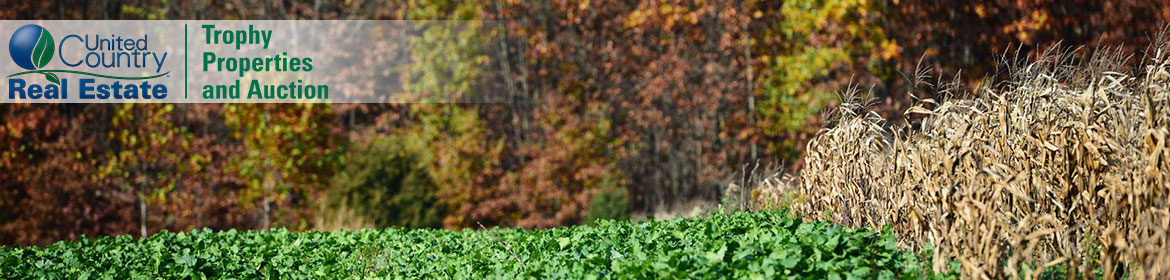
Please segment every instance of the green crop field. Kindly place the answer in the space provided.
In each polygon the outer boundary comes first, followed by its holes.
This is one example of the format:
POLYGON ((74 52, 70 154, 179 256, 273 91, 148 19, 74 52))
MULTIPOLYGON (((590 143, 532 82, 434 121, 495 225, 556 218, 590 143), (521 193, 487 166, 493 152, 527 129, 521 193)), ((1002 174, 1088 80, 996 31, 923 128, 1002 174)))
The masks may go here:
POLYGON ((822 222, 801 223, 778 212, 742 212, 697 218, 633 223, 629 222, 601 221, 596 225, 541 230, 497 229, 474 231, 381 229, 355 232, 222 231, 200 230, 181 233, 159 233, 141 241, 127 237, 102 237, 60 242, 44 247, 16 247, 0 249, 0 279, 32 279, 39 278, 72 279, 236 278, 241 279, 335 278, 563 278, 787 278, 854 279, 943 278, 930 272, 923 254, 899 249, 892 234, 844 228, 822 222))

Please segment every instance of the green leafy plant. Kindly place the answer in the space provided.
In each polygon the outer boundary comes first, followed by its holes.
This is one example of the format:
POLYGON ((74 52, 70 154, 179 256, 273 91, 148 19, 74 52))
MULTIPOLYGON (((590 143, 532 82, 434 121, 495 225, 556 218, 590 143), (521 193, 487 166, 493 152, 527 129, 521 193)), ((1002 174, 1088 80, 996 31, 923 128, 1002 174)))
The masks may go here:
POLYGON ((347 154, 344 168, 333 177, 330 197, 335 207, 347 206, 371 220, 377 226, 398 226, 415 228, 424 227, 439 227, 445 214, 444 208, 437 205, 435 194, 436 187, 426 170, 427 164, 416 154, 421 150, 407 148, 402 136, 376 136, 367 144, 353 150, 347 154))
POLYGON ((381 277, 394 278, 548 279, 615 278, 704 278, 765 279, 788 278, 832 279, 885 279, 954 278, 955 274, 935 274, 922 259, 930 255, 901 250, 889 228, 880 232, 846 228, 822 222, 803 222, 786 218, 783 212, 739 212, 730 214, 714 214, 709 217, 638 223, 601 220, 595 225, 542 230, 492 229, 483 231, 385 228, 376 230, 296 233, 281 229, 261 231, 222 231, 200 230, 176 233, 165 232, 137 240, 128 236, 89 238, 56 243, 45 247, 0 248, 0 279, 58 279, 255 278, 304 279, 381 277))
POLYGON ((629 202, 627 190, 615 187, 603 187, 594 194, 590 202, 586 217, 586 222, 591 223, 601 219, 616 220, 629 220, 629 202))

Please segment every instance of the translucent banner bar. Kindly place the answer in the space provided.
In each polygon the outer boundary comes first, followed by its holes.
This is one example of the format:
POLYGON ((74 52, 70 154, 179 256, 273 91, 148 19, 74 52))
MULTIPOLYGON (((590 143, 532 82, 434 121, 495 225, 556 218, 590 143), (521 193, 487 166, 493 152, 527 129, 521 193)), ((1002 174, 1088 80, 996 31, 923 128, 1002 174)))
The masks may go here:
POLYGON ((497 83, 499 63, 509 60, 497 58, 501 25, 493 21, 356 21, 0 21, 0 34, 9 35, 9 40, 2 40, 5 58, 0 59, 0 73, 5 77, 0 89, 0 103, 423 103, 496 103, 506 100, 502 93, 479 89, 478 85, 497 83))

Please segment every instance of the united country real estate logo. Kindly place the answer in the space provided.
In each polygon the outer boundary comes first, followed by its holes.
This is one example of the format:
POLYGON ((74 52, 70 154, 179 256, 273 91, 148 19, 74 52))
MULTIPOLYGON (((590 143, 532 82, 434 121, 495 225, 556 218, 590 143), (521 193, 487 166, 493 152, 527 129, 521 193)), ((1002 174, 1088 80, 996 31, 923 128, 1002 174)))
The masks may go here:
POLYGON ((165 99, 168 92, 167 85, 160 83, 152 84, 150 80, 168 75, 162 70, 168 53, 151 51, 150 47, 149 34, 143 34, 139 37, 122 37, 116 34, 69 34, 57 41, 49 30, 39 25, 27 24, 14 31, 9 42, 9 53, 13 62, 25 71, 8 75, 8 99, 70 99, 70 92, 77 92, 77 99, 165 99), (28 75, 42 75, 49 84, 39 84, 24 79, 28 75), (117 75, 109 72, 124 73, 128 70, 149 73, 145 75, 117 75), (46 69, 55 59, 60 62, 58 69, 46 69), (69 79, 62 76, 79 78, 72 88, 69 79))

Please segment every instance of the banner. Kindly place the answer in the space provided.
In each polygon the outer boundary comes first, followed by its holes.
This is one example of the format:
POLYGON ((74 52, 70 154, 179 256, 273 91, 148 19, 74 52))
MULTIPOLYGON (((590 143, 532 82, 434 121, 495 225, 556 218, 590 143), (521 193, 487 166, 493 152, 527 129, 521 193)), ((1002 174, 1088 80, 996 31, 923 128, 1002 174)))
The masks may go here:
MULTIPOLYGON (((461 76, 469 68, 493 68, 508 60, 494 57, 498 52, 491 51, 499 27, 493 21, 353 21, 0 21, 0 34, 10 35, 10 40, 2 40, 5 58, 0 59, 0 73, 5 77, 0 89, 0 103, 317 103, 502 102, 504 94, 472 91, 458 86, 470 79, 491 79, 491 75, 461 76)), ((476 73, 490 73, 492 69, 477 69, 476 73)))

